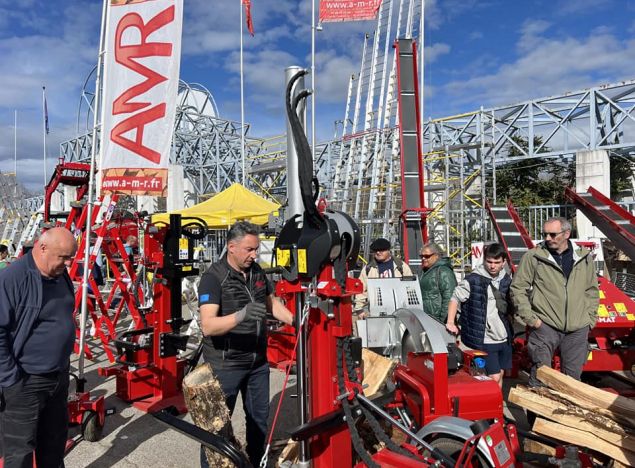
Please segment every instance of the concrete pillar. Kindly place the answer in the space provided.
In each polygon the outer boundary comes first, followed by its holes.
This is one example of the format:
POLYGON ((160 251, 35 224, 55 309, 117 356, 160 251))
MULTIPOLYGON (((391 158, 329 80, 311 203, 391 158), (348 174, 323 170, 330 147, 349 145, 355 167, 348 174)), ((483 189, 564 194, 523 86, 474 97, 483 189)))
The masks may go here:
MULTIPOLYGON (((589 186, 593 186, 597 190, 608 197, 610 197, 610 165, 607 151, 603 150, 594 150, 590 151, 580 151, 576 153, 576 192, 580 193, 588 190, 589 186)), ((579 239, 598 238, 606 238, 606 236, 598 229, 583 215, 581 211, 577 210, 577 227, 579 239)))

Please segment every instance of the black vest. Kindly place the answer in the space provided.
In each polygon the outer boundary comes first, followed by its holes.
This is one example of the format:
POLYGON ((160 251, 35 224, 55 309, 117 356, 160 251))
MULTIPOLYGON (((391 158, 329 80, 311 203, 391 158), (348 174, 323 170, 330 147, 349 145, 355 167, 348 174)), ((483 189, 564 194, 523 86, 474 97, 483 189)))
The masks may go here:
MULTIPOLYGON (((490 279, 476 273, 471 273, 465 277, 470 286, 470 295, 468 300, 461 305, 460 325, 461 327, 461 340, 467 346, 474 349, 480 349, 484 342, 487 318, 488 289, 491 283, 490 279)), ((499 284, 499 290, 502 296, 506 298, 508 294, 511 279, 509 275, 505 275, 499 284)), ((511 323, 507 317, 501 317, 508 333, 508 338, 511 337, 511 323)))
MULTIPOLYGON (((266 361, 267 335, 266 324, 264 320, 258 322, 250 320, 239 324, 224 336, 205 336, 203 352, 205 361, 211 363, 213 367, 244 366, 266 361)), ((212 265, 204 274, 214 275, 221 284, 221 296, 219 316, 230 315, 241 309, 250 302, 266 303, 267 291, 267 279, 261 267, 254 262, 247 277, 230 267, 224 256, 219 262, 212 265)))

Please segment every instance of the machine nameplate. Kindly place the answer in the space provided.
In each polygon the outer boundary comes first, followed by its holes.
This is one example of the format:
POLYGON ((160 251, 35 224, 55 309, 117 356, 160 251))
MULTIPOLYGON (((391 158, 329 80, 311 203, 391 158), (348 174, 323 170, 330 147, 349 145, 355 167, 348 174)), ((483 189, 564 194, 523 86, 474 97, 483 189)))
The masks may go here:
POLYGON ((307 260, 306 249, 298 249, 298 272, 301 273, 306 273, 308 272, 307 265, 307 260))
POLYGON ((180 238, 179 241, 179 260, 187 260, 189 256, 189 246, 188 239, 186 238, 180 238))
POLYGON ((500 441, 494 448, 494 450, 498 459, 498 461, 501 466, 505 464, 510 460, 511 456, 509 451, 506 446, 505 441, 500 441))
POLYGON ((290 266, 290 250, 286 249, 277 249, 276 252, 276 257, 277 265, 279 266, 286 267, 290 266))

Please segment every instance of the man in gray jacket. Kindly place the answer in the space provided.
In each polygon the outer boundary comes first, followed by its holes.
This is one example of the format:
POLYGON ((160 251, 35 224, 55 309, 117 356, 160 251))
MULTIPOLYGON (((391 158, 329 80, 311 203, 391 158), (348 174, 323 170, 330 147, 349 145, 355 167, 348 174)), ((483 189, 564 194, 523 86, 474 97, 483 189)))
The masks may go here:
POLYGON ((576 250, 570 241, 571 224, 565 218, 550 218, 543 225, 543 242, 525 254, 513 279, 511 287, 511 294, 519 319, 532 329, 528 341, 528 350, 532 363, 529 385, 534 386, 541 385, 536 376, 536 369, 542 365, 550 366, 556 349, 560 348, 561 372, 579 380, 588 355, 588 331, 595 325, 599 300, 598 282, 593 259, 589 251, 581 248, 576 250))

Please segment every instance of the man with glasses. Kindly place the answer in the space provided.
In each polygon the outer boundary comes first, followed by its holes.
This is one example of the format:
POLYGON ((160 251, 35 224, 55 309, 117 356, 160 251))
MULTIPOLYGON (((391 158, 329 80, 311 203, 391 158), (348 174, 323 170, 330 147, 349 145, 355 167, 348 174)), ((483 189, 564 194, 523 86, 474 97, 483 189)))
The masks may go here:
POLYGON ((521 260, 510 287, 512 298, 520 320, 531 328, 528 343, 528 350, 532 363, 529 383, 531 387, 541 385, 536 376, 536 371, 539 366, 545 365, 550 366, 555 352, 559 347, 561 360, 561 372, 579 380, 588 354, 588 331, 595 325, 599 299, 598 283, 593 259, 589 250, 574 247, 569 239, 571 234, 571 225, 565 218, 550 218, 543 225, 543 242, 526 253, 521 260))
POLYGON ((385 278, 413 276, 411 269, 403 260, 393 257, 391 253, 391 242, 384 238, 378 238, 371 243, 370 247, 373 257, 362 270, 359 278, 362 282, 363 286, 363 292, 355 296, 355 303, 354 310, 360 320, 366 317, 368 307, 367 286, 367 278, 385 278))

